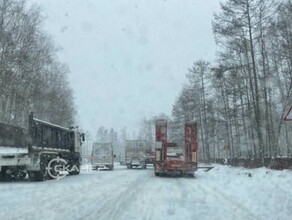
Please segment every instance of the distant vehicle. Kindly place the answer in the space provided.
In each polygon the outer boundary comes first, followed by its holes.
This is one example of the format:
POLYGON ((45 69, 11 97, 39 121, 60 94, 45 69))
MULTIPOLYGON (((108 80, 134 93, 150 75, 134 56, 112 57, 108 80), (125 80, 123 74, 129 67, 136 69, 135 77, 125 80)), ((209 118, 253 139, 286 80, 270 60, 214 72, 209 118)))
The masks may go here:
POLYGON ((184 135, 185 141, 185 145, 183 149, 175 143, 171 143, 167 142, 167 122, 164 120, 156 120, 156 140, 159 144, 157 146, 155 150, 155 158, 154 171, 156 176, 161 176, 173 173, 193 177, 195 172, 198 168, 197 160, 198 155, 197 152, 198 148, 197 137, 197 128, 196 123, 192 122, 185 123, 184 135))
POLYGON ((147 165, 147 152, 149 152, 150 147, 147 146, 145 140, 126 140, 125 153, 125 163, 128 169, 130 169, 134 167, 141 167, 142 169, 146 169, 147 165))
POLYGON ((85 141, 84 134, 79 132, 77 128, 66 128, 37 119, 33 117, 33 112, 29 116, 29 124, 28 129, 0 123, 0 179, 5 180, 21 180, 28 174, 30 181, 43 181, 50 178, 58 177, 59 173, 58 167, 66 165, 66 169, 70 175, 76 175, 80 173, 81 158, 80 154, 81 150, 82 142, 85 141))
POLYGON ((145 158, 146 164, 150 164, 153 165, 155 161, 155 151, 150 148, 148 150, 147 148, 146 155, 146 160, 145 158))
POLYGON ((92 153, 92 158, 91 162, 93 170, 94 169, 106 169, 113 170, 114 168, 114 160, 115 156, 113 153, 113 147, 112 143, 96 142, 94 144, 93 142, 92 153))

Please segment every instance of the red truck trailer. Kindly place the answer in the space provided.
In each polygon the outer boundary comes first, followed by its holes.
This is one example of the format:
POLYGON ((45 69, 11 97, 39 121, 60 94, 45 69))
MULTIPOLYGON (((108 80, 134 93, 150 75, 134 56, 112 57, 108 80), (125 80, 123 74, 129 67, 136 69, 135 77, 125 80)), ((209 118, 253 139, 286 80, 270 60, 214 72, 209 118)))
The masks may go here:
POLYGON ((164 120, 158 119, 160 120, 156 120, 156 141, 158 143, 155 149, 155 156, 154 171, 156 176, 161 176, 173 174, 179 174, 185 176, 194 177, 194 172, 199 168, 197 163, 198 159, 198 155, 197 124, 194 122, 189 122, 185 123, 184 134, 184 148, 180 147, 175 143, 171 143, 167 142, 167 122, 164 120))

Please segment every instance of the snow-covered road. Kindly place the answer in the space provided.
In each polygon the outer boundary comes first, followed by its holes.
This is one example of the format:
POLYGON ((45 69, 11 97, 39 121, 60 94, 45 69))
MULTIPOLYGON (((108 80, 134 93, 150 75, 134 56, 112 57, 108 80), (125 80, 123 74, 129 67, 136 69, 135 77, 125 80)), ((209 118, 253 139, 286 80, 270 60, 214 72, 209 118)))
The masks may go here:
POLYGON ((0 219, 58 219, 62 220, 71 219, 103 219, 107 220, 118 219, 150 219, 225 219, 290 219, 292 212, 292 171, 272 171, 265 169, 258 169, 249 171, 244 169, 219 166, 208 172, 198 171, 195 178, 155 177, 151 166, 146 170, 134 169, 129 171, 123 166, 116 165, 115 171, 83 171, 79 176, 69 176, 60 180, 51 180, 44 182, 32 182, 28 181, 7 183, 0 183, 0 219), (251 171, 251 177, 245 174, 251 171))

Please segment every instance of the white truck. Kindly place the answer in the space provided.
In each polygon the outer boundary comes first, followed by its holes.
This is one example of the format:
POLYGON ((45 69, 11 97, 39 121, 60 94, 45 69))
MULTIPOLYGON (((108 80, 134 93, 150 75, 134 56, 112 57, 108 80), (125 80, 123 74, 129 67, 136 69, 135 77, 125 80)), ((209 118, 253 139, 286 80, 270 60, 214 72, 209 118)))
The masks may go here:
POLYGON ((0 123, 0 180, 21 180, 28 174, 30 181, 42 181, 59 176, 59 171, 65 171, 72 175, 76 175, 80 173, 81 158, 80 154, 82 142, 85 141, 84 134, 79 132, 77 128, 66 128, 37 119, 33 117, 33 112, 29 116, 29 125, 27 129, 2 123, 0 123), (66 170, 61 170, 61 167, 66 167, 66 170))
POLYGON ((149 151, 149 147, 146 145, 146 141, 144 140, 126 140, 125 153, 125 163, 128 169, 130 169, 134 167, 141 167, 142 169, 146 169, 147 163, 147 152, 149 151))
POLYGON ((94 142, 92 148, 92 153, 91 162, 92 168, 97 170, 102 169, 114 170, 114 160, 115 156, 113 152, 113 147, 112 143, 94 142))

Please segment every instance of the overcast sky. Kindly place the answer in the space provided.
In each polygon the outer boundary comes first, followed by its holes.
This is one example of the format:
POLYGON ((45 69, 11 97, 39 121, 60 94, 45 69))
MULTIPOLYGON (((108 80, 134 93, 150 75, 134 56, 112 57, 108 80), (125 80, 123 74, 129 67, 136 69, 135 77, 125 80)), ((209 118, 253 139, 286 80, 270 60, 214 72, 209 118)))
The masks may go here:
POLYGON ((71 70, 70 82, 75 94, 75 99, 78 112, 78 122, 82 128, 95 133, 99 126, 112 127, 119 131, 124 125, 131 132, 138 127, 138 121, 143 117, 150 117, 162 113, 171 114, 172 106, 186 80, 185 75, 195 60, 204 59, 211 61, 215 60, 216 47, 212 33, 211 21, 214 13, 220 10, 219 0, 29 0, 30 3, 37 2, 42 8, 43 13, 46 17, 44 29, 52 36, 56 44, 63 49, 59 53, 60 61, 67 64, 71 70))

